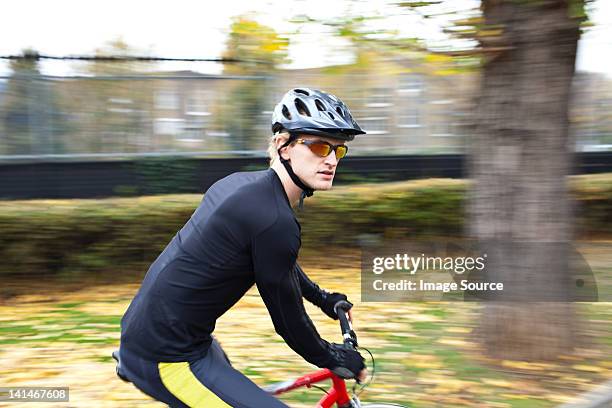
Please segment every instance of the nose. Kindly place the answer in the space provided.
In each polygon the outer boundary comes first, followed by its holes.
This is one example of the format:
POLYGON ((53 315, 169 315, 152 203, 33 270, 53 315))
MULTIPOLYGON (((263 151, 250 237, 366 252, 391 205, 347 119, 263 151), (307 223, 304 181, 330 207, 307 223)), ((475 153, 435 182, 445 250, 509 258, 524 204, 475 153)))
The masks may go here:
POLYGON ((327 156, 326 157, 324 163, 331 166, 336 166, 338 162, 338 160, 336 157, 335 150, 331 150, 333 151, 327 156))

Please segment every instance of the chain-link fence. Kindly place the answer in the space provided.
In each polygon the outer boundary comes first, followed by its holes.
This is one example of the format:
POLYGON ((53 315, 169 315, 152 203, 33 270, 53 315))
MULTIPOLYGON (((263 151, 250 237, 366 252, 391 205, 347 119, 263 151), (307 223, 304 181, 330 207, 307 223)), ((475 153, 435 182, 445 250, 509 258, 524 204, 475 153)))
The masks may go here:
MULTIPOLYGON (((362 74, 329 75, 320 70, 279 71, 273 76, 215 76, 186 71, 160 74, 54 77, 35 74, 18 74, 0 78, 0 160, 87 157, 85 158, 176 154, 214 157, 243 154, 263 155, 270 132, 270 116, 273 106, 287 89, 298 86, 318 88, 337 94, 348 104, 357 120, 368 133, 351 144, 351 154, 410 154, 461 153, 464 141, 469 135, 468 120, 477 120, 470 105, 476 81, 476 74, 433 76, 411 72, 377 76, 362 74)), ((611 81, 583 75, 576 78, 579 82, 573 117, 579 150, 605 150, 612 146, 611 81)))

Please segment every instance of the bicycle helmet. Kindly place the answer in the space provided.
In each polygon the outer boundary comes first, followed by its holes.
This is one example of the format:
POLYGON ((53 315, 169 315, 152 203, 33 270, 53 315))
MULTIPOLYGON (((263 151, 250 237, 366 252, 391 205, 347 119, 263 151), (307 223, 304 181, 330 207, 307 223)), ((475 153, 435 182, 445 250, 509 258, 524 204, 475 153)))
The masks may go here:
POLYGON ((276 133, 286 129, 290 134, 298 133, 325 136, 348 141, 353 140, 356 134, 366 134, 353 118, 347 106, 337 97, 322 91, 305 88, 296 88, 287 92, 276 106, 272 116, 272 132, 276 133))
POLYGON ((302 210, 304 198, 312 196, 315 190, 306 185, 294 172, 289 161, 283 158, 281 154, 281 149, 289 145, 297 138, 298 134, 307 134, 328 137, 348 141, 353 140, 356 135, 365 133, 353 118, 347 106, 337 97, 322 91, 305 88, 296 88, 287 92, 276 106, 272 115, 272 133, 287 131, 290 135, 289 139, 277 150, 279 158, 293 182, 302 190, 299 206, 302 210))

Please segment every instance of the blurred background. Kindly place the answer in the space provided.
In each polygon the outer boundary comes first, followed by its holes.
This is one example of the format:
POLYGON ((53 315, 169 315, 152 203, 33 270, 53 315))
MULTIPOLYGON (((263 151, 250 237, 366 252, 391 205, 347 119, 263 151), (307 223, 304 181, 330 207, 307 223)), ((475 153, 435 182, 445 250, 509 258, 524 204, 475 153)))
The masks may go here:
MULTIPOLYGON (((159 153, 209 156, 264 155, 273 107, 289 88, 300 86, 321 88, 343 97, 368 135, 352 143, 350 152, 358 155, 463 153, 468 130, 464 128, 473 112, 471 101, 478 88, 480 55, 467 51, 476 47, 480 2, 464 0, 424 6, 427 2, 337 2, 334 6, 303 2, 260 2, 261 12, 250 11, 258 6, 246 4, 211 10, 178 10, 164 16, 165 8, 132 6, 123 13, 110 6, 100 11, 103 17, 94 29, 84 27, 89 15, 60 13, 62 6, 35 5, 43 17, 35 17, 36 30, 11 21, 5 26, 0 65, 0 158, 3 162, 20 159, 39 160, 85 157, 89 160, 159 153), (159 61, 155 57, 211 60, 207 61, 159 61), (102 58, 87 61, 60 58, 79 55, 102 58), (152 60, 130 61, 129 56, 148 57, 152 60), (147 17, 147 23, 136 21, 136 17, 147 17), (118 58, 110 62, 103 57, 118 58)), ((580 41, 572 116, 576 134, 575 151, 604 151, 612 149, 610 108, 612 89, 608 56, 611 12, 604 3, 593 2, 590 26, 580 41)), ((28 2, 10 6, 8 13, 26 12, 28 2)))
MULTIPOLYGON (((367 134, 350 143, 350 153, 338 169, 336 190, 310 198, 299 217, 303 227, 301 263, 320 286, 347 293, 357 306, 356 325, 362 344, 373 351, 378 376, 362 395, 364 400, 393 402, 416 407, 455 406, 501 407, 608 406, 607 396, 596 406, 586 393, 598 388, 601 395, 612 396, 612 339, 609 294, 601 290, 589 303, 491 305, 466 302, 360 302, 360 253, 364 242, 392 245, 402 240, 459 241, 464 239, 569 243, 588 265, 596 283, 612 283, 612 3, 606 0, 483 1, 287 1, 265 0, 211 5, 185 0, 168 4, 61 1, 49 3, 30 1, 6 3, 0 32, 0 207, 0 378, 5 386, 71 386, 71 403, 58 406, 158 406, 137 390, 115 379, 110 353, 119 343, 119 321, 149 265, 191 214, 210 184, 232 172, 267 168, 266 153, 272 109, 290 87, 320 88, 342 98, 367 134), (320 258, 321 250, 333 251, 335 257, 320 258)), ((216 333, 236 367, 261 385, 302 375, 311 369, 277 337, 256 290, 252 291, 219 322, 216 333)), ((509 245, 495 267, 530 282, 535 272, 551 287, 571 273, 569 253, 538 251, 520 260, 509 245)), ((310 390, 283 397, 290 406, 314 406, 321 393, 310 390)), ((338 340, 338 327, 308 306, 324 338, 338 340)))

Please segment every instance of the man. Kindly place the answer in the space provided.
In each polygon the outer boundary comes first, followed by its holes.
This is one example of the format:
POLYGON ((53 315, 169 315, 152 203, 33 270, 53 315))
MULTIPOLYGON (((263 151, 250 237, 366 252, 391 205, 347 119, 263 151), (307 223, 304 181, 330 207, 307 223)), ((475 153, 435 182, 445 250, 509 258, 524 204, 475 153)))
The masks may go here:
POLYGON ((193 215, 150 267, 140 289, 123 317, 118 373, 148 395, 173 407, 287 407, 283 403, 266 393, 232 367, 219 344, 212 336, 216 321, 255 283, 269 312, 276 330, 291 348, 312 364, 330 369, 343 378, 365 378, 365 369, 362 356, 357 352, 327 342, 321 338, 304 309, 302 297, 320 307, 329 316, 335 319, 334 304, 347 298, 344 294, 326 292, 310 281, 296 262, 300 245, 300 226, 291 207, 315 191, 331 188, 338 161, 349 150, 345 143, 363 132, 341 100, 319 90, 295 89, 288 92, 276 107, 272 117, 271 166, 267 171, 235 173, 215 183, 208 191, 193 215))

